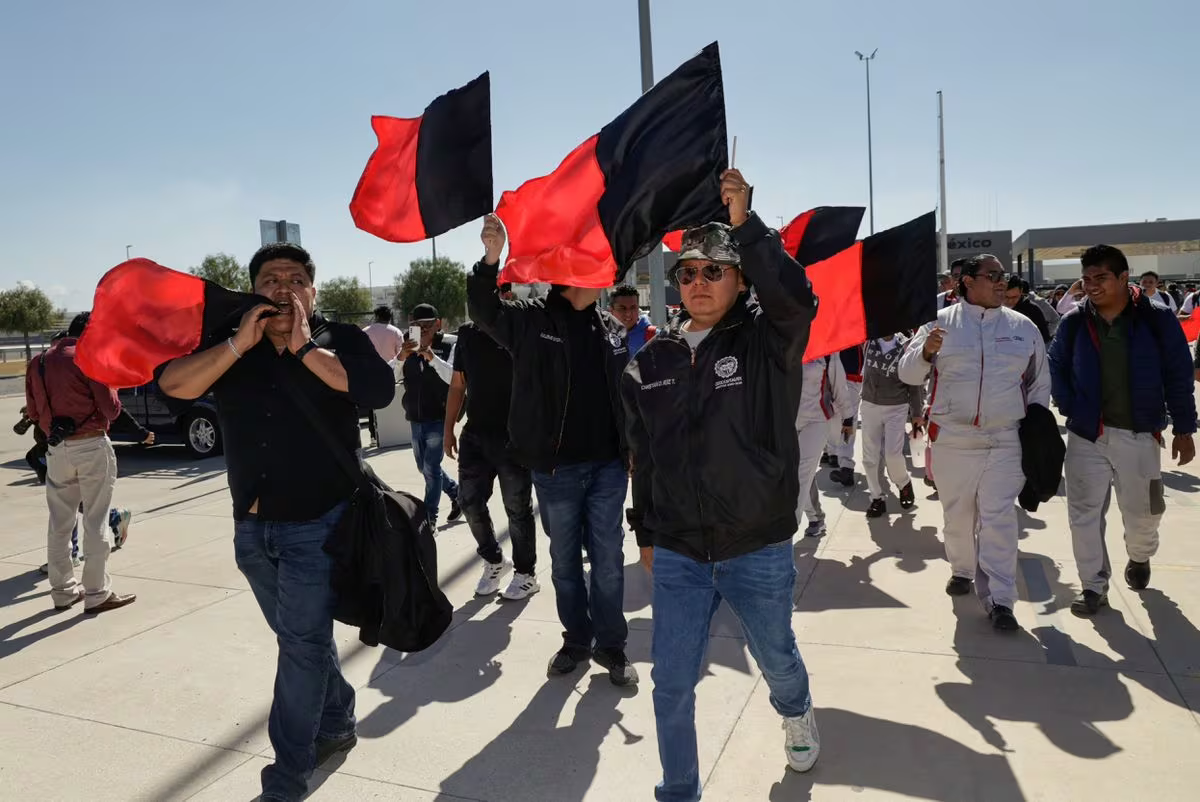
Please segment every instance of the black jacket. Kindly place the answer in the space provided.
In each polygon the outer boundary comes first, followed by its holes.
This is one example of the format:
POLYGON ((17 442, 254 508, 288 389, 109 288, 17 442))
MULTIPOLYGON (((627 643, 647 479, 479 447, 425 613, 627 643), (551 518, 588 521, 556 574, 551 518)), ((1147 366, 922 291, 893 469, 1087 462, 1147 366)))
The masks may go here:
POLYGON ((1027 317, 1034 323, 1042 337, 1044 343, 1049 344, 1051 338, 1049 332, 1048 323, 1042 310, 1027 297, 1022 297, 1013 308, 1013 310, 1027 317))
POLYGON ((753 215, 732 233, 739 246, 745 278, 756 288, 759 307, 751 311, 740 299, 693 353, 681 334, 682 315, 637 353, 623 379, 622 389, 633 468, 633 506, 627 517, 640 546, 658 546, 704 562, 729 559, 790 538, 797 529, 796 508, 800 490, 797 469, 799 459, 795 420, 800 400, 803 356, 817 303, 803 268, 784 252, 779 236, 753 215))
POLYGON ((1022 466, 1026 481, 1018 499, 1021 507, 1030 512, 1036 511, 1040 503, 1046 502, 1057 495, 1063 472, 1066 447, 1058 427, 1058 421, 1052 412, 1039 404, 1030 404, 1020 424, 1019 433, 1022 451, 1022 466))
MULTIPOLYGON (((550 472, 556 467, 558 450, 569 403, 570 365, 567 316, 572 307, 556 287, 545 300, 502 301, 497 288, 498 265, 476 264, 467 281, 469 313, 476 325, 513 355, 513 388, 508 423, 508 433, 514 460, 538 472, 550 472)), ((603 337, 606 378, 623 461, 627 453, 619 391, 620 376, 628 363, 627 334, 623 324, 597 307, 597 336, 603 337)))
MULTIPOLYGON (((445 416, 449 385, 423 357, 413 352, 403 363, 402 372, 404 383, 404 392, 402 403, 408 421, 425 423, 443 421, 445 416)), ((435 335, 431 348, 434 354, 447 363, 451 362, 451 352, 457 340, 456 335, 446 335, 440 332, 435 335)))

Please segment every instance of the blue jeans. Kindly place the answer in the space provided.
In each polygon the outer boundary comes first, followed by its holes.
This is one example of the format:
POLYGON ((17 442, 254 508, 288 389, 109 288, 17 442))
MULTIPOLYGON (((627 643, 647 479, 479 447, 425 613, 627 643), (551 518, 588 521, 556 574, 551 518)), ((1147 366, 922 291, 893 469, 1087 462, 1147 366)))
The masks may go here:
POLYGON ((770 690, 771 705, 784 717, 798 717, 807 713, 811 705, 808 674, 798 649, 792 627, 793 591, 796 573, 790 539, 723 562, 703 563, 662 548, 655 548, 653 566, 653 698, 663 782, 656 787, 656 799, 665 802, 695 802, 701 795, 695 724, 695 686, 699 683, 712 618, 724 598, 739 621, 751 652, 770 690))
POLYGON ((300 800, 316 763, 315 740, 343 738, 355 731, 355 692, 342 675, 333 634, 333 593, 330 586, 331 560, 322 547, 337 525, 347 505, 342 502, 317 519, 303 522, 272 522, 259 520, 254 516, 235 522, 235 553, 237 565, 248 581, 267 622, 276 635, 279 649, 273 699, 267 729, 276 761, 262 770, 263 800, 300 800))
POLYGON ((413 454, 417 465, 424 477, 426 489, 424 501, 428 518, 432 523, 437 521, 440 498, 443 490, 452 501, 458 498, 458 484, 446 474, 442 467, 444 455, 444 421, 426 423, 410 422, 412 437, 413 454))
POLYGON ((591 651, 593 644, 598 649, 624 649, 629 631, 623 610, 624 570, 622 514, 627 493, 627 472, 619 460, 590 462, 558 467, 553 474, 533 473, 543 527, 549 535, 553 582, 560 621, 564 627, 564 646, 591 651), (585 583, 582 558, 585 541, 591 565, 590 590, 585 583))

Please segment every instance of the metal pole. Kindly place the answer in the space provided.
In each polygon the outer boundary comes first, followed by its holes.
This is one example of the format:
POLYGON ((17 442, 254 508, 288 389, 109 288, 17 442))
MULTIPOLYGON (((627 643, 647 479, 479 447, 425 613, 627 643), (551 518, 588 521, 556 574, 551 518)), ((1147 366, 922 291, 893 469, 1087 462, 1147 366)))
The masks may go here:
POLYGON ((946 203, 946 183, 945 160, 944 127, 943 95, 940 89, 937 93, 938 102, 939 178, 939 205, 940 219, 939 242, 939 273, 949 273, 947 216, 946 203))
MULTIPOLYGON (((650 314, 652 323, 657 326, 665 326, 667 322, 665 282, 665 267, 661 244, 656 242, 645 259, 650 287, 650 314)), ((650 9, 650 0, 639 0, 638 5, 642 91, 646 92, 654 86, 650 9)), ((636 284, 637 267, 635 267, 635 282, 636 284)))
POLYGON ((432 250, 433 261, 433 265, 436 265, 437 261, 436 238, 431 238, 432 250))
POLYGON ((866 70, 867 125, 868 143, 868 169, 869 191, 869 218, 870 234, 875 233, 873 193, 873 153, 870 82, 870 64, 875 58, 879 49, 875 49, 868 57, 856 50, 855 53, 861 61, 865 62, 866 70))
POLYGON ((126 248, 126 261, 129 261, 130 257, 130 251, 132 247, 132 245, 127 245, 126 248))
POLYGON ((371 301, 373 305, 373 290, 372 269, 373 261, 368 261, 368 292, 371 297, 371 301))

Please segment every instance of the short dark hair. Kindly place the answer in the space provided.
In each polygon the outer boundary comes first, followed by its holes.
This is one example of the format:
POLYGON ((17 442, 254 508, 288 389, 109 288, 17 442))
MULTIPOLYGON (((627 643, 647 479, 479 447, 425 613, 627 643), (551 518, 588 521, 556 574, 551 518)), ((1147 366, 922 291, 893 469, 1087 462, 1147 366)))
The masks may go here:
POLYGON ((1101 244, 1088 247, 1081 256, 1081 267, 1085 269, 1092 267, 1105 267, 1115 276, 1119 276, 1123 273, 1129 273, 1129 265, 1125 254, 1117 247, 1101 244))
POLYGON ((966 257, 957 258, 950 262, 949 269, 952 274, 956 267, 961 271, 968 260, 966 257))
POLYGON ((500 284, 498 289, 500 294, 506 294, 512 292, 513 286, 512 282, 505 282, 500 284))
POLYGON ((1157 281, 1161 279, 1158 273, 1152 270, 1147 270, 1141 274, 1140 278, 1153 277, 1157 281))
POLYGON ((1008 278, 1007 289, 1020 289, 1024 295, 1025 290, 1023 286, 1024 282, 1020 277, 1014 274, 1008 278))
POLYGON ((311 280, 315 280, 315 266, 311 257, 307 250, 294 243, 282 242, 264 245, 253 255, 248 266, 249 275, 252 285, 256 282, 256 278, 262 267, 266 262, 278 259, 285 259, 297 262, 303 266, 311 280))
POLYGON ((76 315, 72 320, 67 330, 67 337, 78 338, 82 335, 90 320, 91 311, 85 311, 76 315))
POLYGON ((640 297, 637 289, 631 285, 627 284, 621 284, 614 288, 610 294, 610 303, 618 298, 625 297, 632 297, 636 299, 640 297))
POLYGON ((382 305, 374 309, 374 318, 377 323, 391 323, 393 319, 393 314, 391 308, 385 305, 382 305))

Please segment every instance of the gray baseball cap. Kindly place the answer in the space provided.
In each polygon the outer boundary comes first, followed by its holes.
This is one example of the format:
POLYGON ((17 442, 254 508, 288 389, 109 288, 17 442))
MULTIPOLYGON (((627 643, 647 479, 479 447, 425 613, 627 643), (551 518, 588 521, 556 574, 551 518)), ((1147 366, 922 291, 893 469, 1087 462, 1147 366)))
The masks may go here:
POLYGON ((701 226, 688 229, 683 235, 681 249, 677 261, 702 260, 719 264, 740 266, 740 255, 736 244, 732 239, 730 225, 713 222, 701 226))

